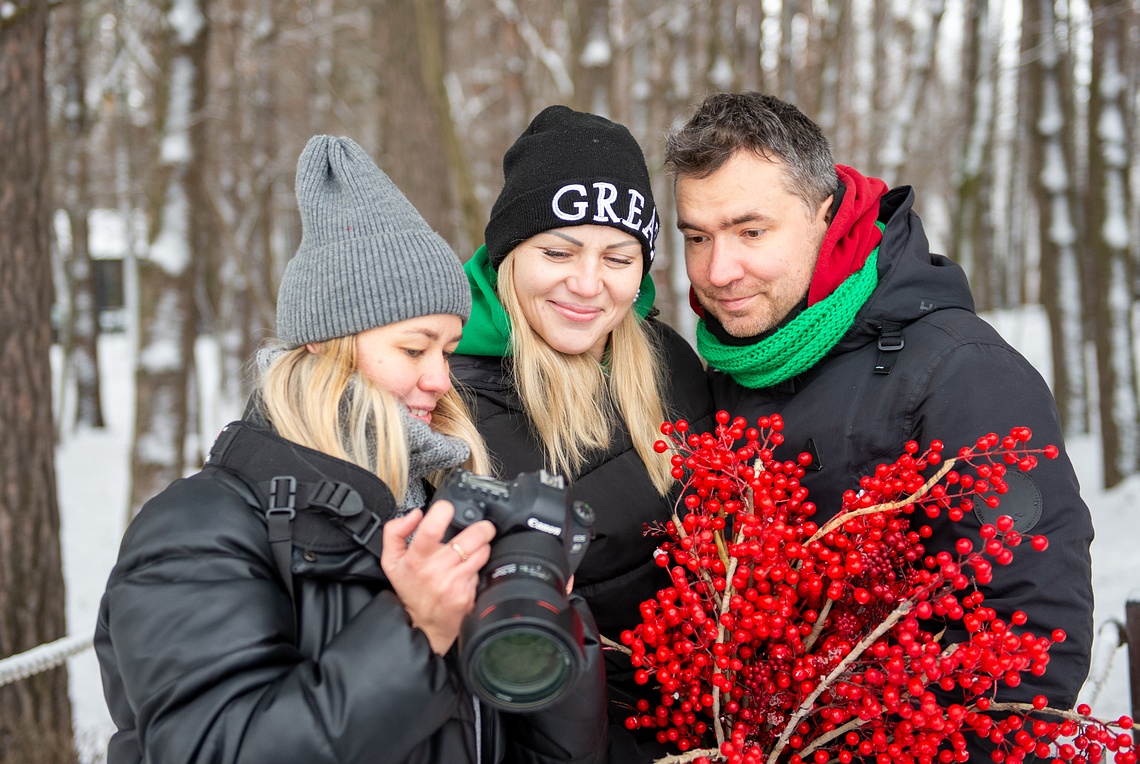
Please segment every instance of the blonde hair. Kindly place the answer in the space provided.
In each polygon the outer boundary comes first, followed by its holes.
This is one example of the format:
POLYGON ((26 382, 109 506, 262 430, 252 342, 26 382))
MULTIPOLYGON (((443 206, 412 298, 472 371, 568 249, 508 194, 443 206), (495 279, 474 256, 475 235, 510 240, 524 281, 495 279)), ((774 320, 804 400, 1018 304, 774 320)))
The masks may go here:
POLYGON ((628 430, 635 449, 659 494, 665 496, 673 482, 669 460, 653 450, 653 443, 660 438, 660 426, 665 417, 661 355, 646 326, 631 309, 611 333, 607 362, 600 364, 588 353, 569 355, 555 350, 530 326, 523 313, 514 282, 514 251, 510 252, 499 268, 497 288, 500 301, 511 323, 512 376, 523 406, 546 452, 547 467, 572 480, 584 466, 590 451, 607 448, 615 432, 614 417, 620 417, 628 430))
MULTIPOLYGON (((276 358, 262 376, 260 385, 261 403, 267 416, 281 437, 352 463, 376 474, 391 490, 398 502, 402 502, 408 486, 409 457, 400 404, 394 397, 357 371, 356 343, 353 335, 319 343, 315 353, 302 346, 285 352, 276 358)), ((463 466, 473 471, 489 475, 490 461, 486 447, 459 395, 452 388, 440 398, 433 413, 431 426, 437 432, 459 438, 469 445, 472 454, 463 466)), ((441 475, 428 477, 436 483, 441 475)))

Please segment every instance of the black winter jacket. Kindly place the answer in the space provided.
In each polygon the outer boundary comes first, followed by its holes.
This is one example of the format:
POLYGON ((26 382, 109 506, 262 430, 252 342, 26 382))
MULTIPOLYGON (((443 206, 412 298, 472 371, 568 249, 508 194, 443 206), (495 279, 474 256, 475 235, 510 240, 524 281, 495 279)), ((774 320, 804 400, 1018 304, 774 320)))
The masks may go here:
POLYGON ((329 523, 328 514, 297 511, 291 557, 296 611, 271 552, 260 486, 282 474, 311 485, 325 479, 349 485, 382 520, 393 516, 397 505, 387 487, 375 476, 352 465, 256 429, 256 456, 237 473, 218 465, 228 463, 217 447, 202 472, 177 482, 147 503, 128 528, 101 605, 95 638, 107 702, 118 729, 109 744, 108 763, 253 764, 257 762, 423 764, 595 762, 603 758, 605 727, 600 647, 588 610, 580 600, 575 605, 584 619, 590 668, 572 692, 551 709, 528 716, 503 714, 476 703, 461 682, 452 651, 446 658, 435 654, 386 581, 376 557, 329 523))
POLYGON ((1018 518, 1017 528, 1048 536, 1051 545, 1042 554, 1021 546, 1010 567, 995 566, 992 586, 982 588, 988 604, 1005 617, 1019 608, 1030 616, 1025 629, 1041 635, 1063 627, 1069 638, 1051 649, 1048 672, 1041 678, 1025 675, 1019 688, 1000 691, 1006 700, 1028 700, 1042 692, 1054 707, 1071 708, 1089 669, 1093 601, 1089 548, 1093 535, 1090 513, 1080 496, 1077 478, 1064 449, 1056 406, 1047 385, 1035 369, 974 312, 973 300, 963 270, 947 258, 931 253, 908 186, 892 190, 882 199, 879 220, 886 225, 878 256, 879 284, 840 343, 812 369, 788 382, 766 389, 745 389, 721 372, 710 373, 716 406, 753 421, 760 415, 781 413, 788 441, 776 455, 787 460, 804 450, 815 454, 815 463, 802 480, 822 522, 837 513, 844 490, 858 488, 858 477, 872 472, 876 463, 894 460, 912 438, 923 447, 938 438, 950 455, 989 432, 1006 435, 1012 426, 1027 426, 1034 432, 1030 447, 1053 443, 1062 449, 1061 457, 1020 476, 1011 471, 1010 490, 996 511, 983 507, 957 524, 942 517, 927 548, 951 550, 957 537, 978 538, 978 527, 1004 513, 1018 518))
MULTIPOLYGON (((664 522, 670 517, 677 495, 659 496, 622 422, 608 450, 595 455, 571 484, 573 498, 589 503, 596 513, 596 535, 576 573, 574 591, 585 597, 603 635, 618 642, 621 632, 640 624, 639 604, 670 584, 668 576, 654 561, 654 552, 663 537, 644 533, 647 524, 664 522)), ((502 358, 458 355, 452 359, 451 370, 474 415, 477 427, 506 478, 544 467, 544 451, 522 406, 502 358)), ((712 429, 711 400, 702 363, 688 342, 667 325, 649 318, 664 358, 667 385, 665 405, 667 417, 689 419, 696 433, 712 429)), ((628 657, 616 651, 606 651, 607 683, 611 701, 611 721, 618 726, 631 712, 630 706, 640 697, 649 697, 644 688, 634 684, 628 657)), ((623 730, 611 728, 611 737, 623 730)))

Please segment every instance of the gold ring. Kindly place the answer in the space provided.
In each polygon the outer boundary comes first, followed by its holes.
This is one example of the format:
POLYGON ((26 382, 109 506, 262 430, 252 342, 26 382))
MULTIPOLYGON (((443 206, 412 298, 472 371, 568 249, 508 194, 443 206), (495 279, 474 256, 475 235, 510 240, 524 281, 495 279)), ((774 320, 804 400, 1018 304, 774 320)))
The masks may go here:
POLYGON ((461 561, 461 562, 465 562, 469 559, 468 555, 457 542, 452 542, 451 547, 458 555, 461 561))

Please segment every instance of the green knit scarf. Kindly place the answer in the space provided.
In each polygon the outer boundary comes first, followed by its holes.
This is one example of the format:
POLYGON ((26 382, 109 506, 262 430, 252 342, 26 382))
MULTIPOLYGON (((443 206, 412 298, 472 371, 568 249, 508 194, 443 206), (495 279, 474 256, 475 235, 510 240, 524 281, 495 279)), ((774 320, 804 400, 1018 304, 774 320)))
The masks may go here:
POLYGON ((876 247, 870 254, 862 268, 850 276, 827 298, 805 309, 793 320, 770 336, 750 346, 726 346, 708 330, 703 319, 698 322, 696 330, 697 350, 710 366, 727 373, 741 386, 752 389, 768 387, 787 380, 811 368, 836 345, 853 324, 856 315, 878 285, 876 247))

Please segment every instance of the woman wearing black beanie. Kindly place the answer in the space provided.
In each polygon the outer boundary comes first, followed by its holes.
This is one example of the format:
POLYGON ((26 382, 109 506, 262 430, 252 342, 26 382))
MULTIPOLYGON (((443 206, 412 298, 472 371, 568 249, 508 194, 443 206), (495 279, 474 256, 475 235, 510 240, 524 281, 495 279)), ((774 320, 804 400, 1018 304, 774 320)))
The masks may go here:
MULTIPOLYGON (((668 521, 678 494, 668 457, 652 451, 663 420, 686 418, 696 432, 711 429, 712 405, 702 364, 688 343, 668 326, 653 319, 654 284, 649 275, 659 223, 646 164, 640 147, 625 127, 598 116, 554 105, 540 112, 504 156, 504 187, 493 207, 482 246, 465 266, 473 297, 473 311, 451 367, 503 479, 543 467, 568 477, 573 498, 589 503, 596 513, 596 536, 575 575, 574 590, 588 601, 603 636, 618 642, 621 632, 640 623, 639 604, 670 584, 667 574, 653 562, 659 538, 645 533, 648 526, 668 521)), ((627 732, 624 723, 650 688, 635 685, 628 657, 616 650, 607 652, 607 683, 610 699, 609 762, 650 762, 667 751, 649 734, 627 732)))

